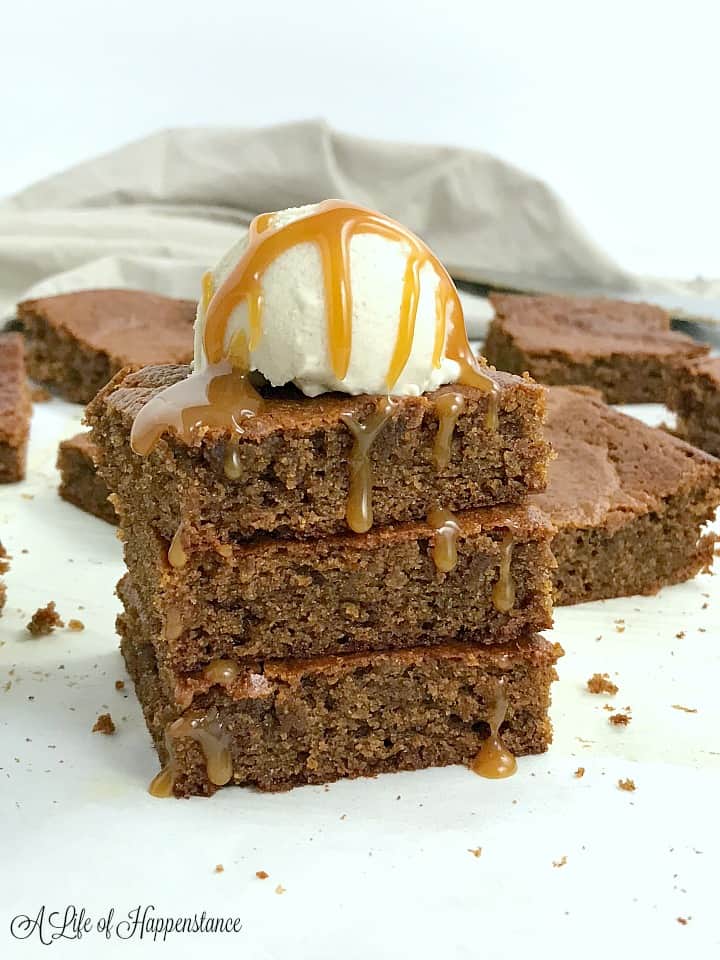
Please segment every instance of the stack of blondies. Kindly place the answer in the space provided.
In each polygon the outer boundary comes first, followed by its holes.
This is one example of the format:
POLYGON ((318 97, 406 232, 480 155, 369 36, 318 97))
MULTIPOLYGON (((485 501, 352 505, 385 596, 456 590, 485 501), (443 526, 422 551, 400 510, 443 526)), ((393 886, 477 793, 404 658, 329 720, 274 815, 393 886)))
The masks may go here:
POLYGON ((161 392, 190 376, 190 367, 173 365, 121 371, 87 408, 101 471, 118 513, 128 571, 117 588, 125 610, 118 620, 123 653, 163 767, 150 789, 157 795, 209 794, 222 784, 254 785, 263 790, 449 764, 465 764, 493 774, 487 747, 517 755, 543 752, 550 742, 549 693, 560 649, 537 635, 552 619, 552 527, 526 497, 544 488, 550 450, 542 435, 546 391, 528 378, 491 371, 495 397, 472 387, 451 385, 422 396, 394 398, 383 426, 361 455, 353 425, 371 423, 386 398, 327 394, 311 399, 291 389, 262 388, 263 405, 234 438, 222 427, 204 425, 188 435, 167 428, 144 457, 132 451, 131 430, 138 413, 161 392), (373 520, 367 532, 355 533, 348 524, 349 501, 360 472, 373 520), (497 424, 489 414, 490 402, 497 404, 497 424))

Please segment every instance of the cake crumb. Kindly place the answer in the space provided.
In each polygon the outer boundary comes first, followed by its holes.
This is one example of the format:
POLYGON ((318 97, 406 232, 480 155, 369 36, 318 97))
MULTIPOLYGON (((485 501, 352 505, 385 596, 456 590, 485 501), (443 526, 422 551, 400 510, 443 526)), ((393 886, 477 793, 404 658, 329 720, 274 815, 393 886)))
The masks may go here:
POLYGON ((99 715, 91 731, 108 735, 115 734, 116 728, 111 716, 109 713, 105 713, 99 715))
POLYGON ((76 632, 82 631, 86 628, 83 622, 77 619, 72 618, 68 621, 67 626, 69 630, 76 632))
POLYGON ((613 695, 618 692, 618 686, 609 679, 608 673, 595 673, 587 680, 587 688, 590 693, 595 694, 604 694, 613 695))
POLYGON ((567 856, 563 855, 559 861, 553 861, 553 867, 558 868, 565 866, 567 863, 567 856))
POLYGON ((224 866, 221 864, 217 864, 214 869, 214 873, 218 874, 224 872, 224 866))
POLYGON ((125 681, 123 680, 116 680, 114 685, 116 690, 123 690, 125 687, 125 681))
POLYGON ((283 894, 286 892, 286 888, 285 888, 280 884, 278 884, 275 889, 275 893, 281 895, 279 894, 283 894))
POLYGON ((617 783, 619 789, 623 791, 629 792, 633 792, 636 790, 636 786, 634 780, 630 778, 624 779, 619 779, 617 783))
POLYGON ((576 778, 581 778, 584 776, 585 772, 585 768, 583 767, 578 767, 574 774, 575 779, 576 778))
POLYGON ((698 712, 697 708, 691 708, 678 704, 672 704, 672 708, 676 710, 681 711, 688 713, 696 713, 698 712))
POLYGON ((266 879, 270 876, 269 875, 266 871, 262 870, 258 870, 255 874, 257 878, 262 880, 266 879))
POLYGON ((475 848, 468 848, 468 852, 470 852, 475 858, 479 858, 482 854, 482 847, 479 847, 475 848))
POLYGON ((54 601, 50 601, 45 607, 38 608, 30 620, 25 627, 32 636, 41 636, 48 635, 57 627, 64 627, 64 622, 60 617, 56 610, 54 601))
POLYGON ((686 635, 685 631, 680 631, 675 635, 677 639, 684 639, 686 635))
POLYGON ((611 724, 617 726, 626 726, 630 724, 631 718, 627 713, 618 713, 611 715, 608 719, 611 724))

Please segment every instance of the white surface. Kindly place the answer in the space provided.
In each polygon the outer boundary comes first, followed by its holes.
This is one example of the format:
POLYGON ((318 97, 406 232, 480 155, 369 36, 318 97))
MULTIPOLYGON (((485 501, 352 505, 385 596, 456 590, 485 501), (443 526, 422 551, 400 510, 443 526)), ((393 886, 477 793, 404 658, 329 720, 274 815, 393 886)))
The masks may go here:
POLYGON ((0 621, 0 956, 7 957, 189 956, 287 958, 365 960, 369 957, 474 958, 646 956, 710 958, 718 955, 717 878, 720 854, 716 815, 720 784, 718 586, 707 575, 649 598, 634 598, 558 610, 554 636, 566 649, 554 695, 555 742, 548 755, 520 760, 518 775, 506 781, 485 781, 458 767, 301 789, 276 796, 229 788, 209 800, 155 800, 145 790, 157 766, 131 685, 117 693, 113 681, 126 676, 114 637, 114 585, 121 573, 121 550, 112 528, 57 499, 54 465, 57 440, 76 431, 80 408, 57 402, 36 406, 27 483, 0 488, 0 532, 12 556, 7 609, 0 621), (177 934, 165 945, 88 934, 79 942, 55 942, 50 953, 35 939, 14 942, 7 931, 13 915, 63 909, 71 903, 96 919, 113 906, 118 917, 140 904, 154 904, 159 915, 238 914, 245 925, 239 934, 198 939, 177 934), (35 641, 22 628, 32 612, 53 598, 63 618, 78 617, 87 625, 82 634, 61 630, 35 641), (583 689, 588 676, 607 670, 621 689, 615 698, 593 697, 583 689), (632 722, 626 729, 609 726, 605 703, 632 707, 632 722), (119 729, 113 738, 90 733, 96 715, 109 709, 119 729), (637 792, 620 792, 617 779, 633 777, 637 792), (674 710, 673 703, 697 709, 697 714, 674 710), (587 771, 581 780, 572 775, 581 764, 587 771))
MULTIPOLYGON (((316 242, 295 243, 276 257, 262 274, 261 338, 250 356, 250 370, 259 371, 274 387, 293 382, 306 396, 315 397, 325 392, 338 391, 349 394, 381 394, 387 390, 387 375, 392 363, 401 314, 404 281, 410 252, 401 238, 361 232, 351 237, 348 247, 348 264, 351 305, 351 351, 345 378, 338 380, 331 366, 328 331, 325 272, 320 248, 316 242)), ((443 347, 438 369, 433 364, 437 309, 436 294, 442 277, 429 260, 418 271, 418 298, 411 351, 390 392, 397 396, 416 396, 457 380, 461 369, 455 361, 446 359, 443 347)), ((249 248, 246 236, 226 252, 212 272, 212 290, 219 290, 249 248)), ((223 347, 228 351, 236 334, 244 330, 248 344, 251 340, 248 301, 244 298, 228 317, 223 347)), ((207 364, 204 343, 206 317, 204 303, 200 299, 195 327, 194 370, 203 370, 207 364)), ((282 210, 269 221, 272 228, 280 228, 318 213, 318 204, 282 210)))
POLYGON ((89 0, 4 4, 0 66, 5 150, 0 175, 0 193, 9 193, 40 177, 155 130, 175 125, 256 125, 322 115, 342 130, 371 136, 474 146, 493 152, 547 180, 562 195, 598 242, 627 268, 646 273, 671 276, 720 275, 716 225, 720 219, 717 171, 720 164, 720 130, 716 122, 718 5, 714 0, 687 0, 682 5, 652 0, 595 0, 591 2, 518 0, 505 4, 482 0, 369 0, 347 6, 332 0, 266 0, 262 3, 239 3, 234 0, 123 0, 89 0))

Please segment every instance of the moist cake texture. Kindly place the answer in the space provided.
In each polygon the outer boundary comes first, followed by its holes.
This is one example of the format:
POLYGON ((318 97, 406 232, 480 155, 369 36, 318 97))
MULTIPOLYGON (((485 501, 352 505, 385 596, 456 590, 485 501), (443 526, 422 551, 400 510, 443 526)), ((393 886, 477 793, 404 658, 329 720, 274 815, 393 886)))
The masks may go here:
POLYGON ((340 657, 260 661, 225 684, 201 685, 189 710, 181 711, 163 688, 150 639, 143 635, 142 624, 131 606, 118 620, 122 651, 162 764, 172 760, 176 796, 210 794, 227 782, 275 791, 306 783, 325 783, 344 777, 372 776, 384 772, 471 762, 497 722, 505 746, 518 756, 547 750, 553 732, 547 715, 550 689, 560 648, 538 637, 520 643, 490 647, 450 645, 371 654, 348 654, 340 657), (168 736, 172 722, 184 719, 195 736, 168 736))
MULTIPOLYGON (((100 454, 99 469, 110 489, 118 495, 117 509, 124 525, 151 521, 158 535, 171 540, 181 520, 210 540, 249 539, 261 532, 276 536, 309 537, 346 532, 353 435, 342 418, 347 415, 362 423, 376 413, 378 397, 327 394, 311 399, 291 390, 269 390, 263 410, 244 422, 235 453, 235 469, 241 480, 228 479, 224 469, 230 435, 219 427, 196 431, 190 443, 168 430, 147 457, 136 456, 130 449, 130 434, 135 417, 159 391, 188 377, 188 366, 162 366, 118 374, 88 407, 87 418, 100 454)), ((397 397, 388 423, 371 446, 372 500, 375 525, 424 519, 433 506, 456 512, 491 504, 519 502, 528 492, 544 489, 549 449, 541 431, 546 402, 543 388, 527 379, 487 370, 497 387, 498 428, 487 427, 488 395, 476 388, 454 385, 417 397, 397 397), (436 407, 438 398, 449 393, 463 397, 464 407, 453 429, 447 465, 439 470, 433 460, 440 421, 436 407)))
POLYGON ((702 533, 703 524, 711 520, 720 501, 720 461, 662 431, 651 428, 634 419, 611 409, 587 391, 556 387, 549 389, 547 435, 558 456, 550 465, 548 490, 531 498, 531 503, 545 512, 558 531, 551 545, 558 565, 555 571, 555 603, 564 604, 635 594, 653 594, 664 586, 688 579, 711 566, 716 536, 702 533))
POLYGON ((120 584, 119 594, 126 603, 131 588, 150 622, 161 662, 183 672, 217 658, 312 656, 463 641, 502 643, 552 626, 552 569, 555 563, 549 545, 554 530, 539 511, 523 507, 469 511, 458 516, 457 563, 450 571, 439 570, 433 553, 439 536, 427 523, 398 524, 372 530, 366 535, 340 535, 311 541, 264 538, 217 549, 192 542, 190 532, 183 529, 174 547, 147 530, 124 530, 125 556, 133 585, 120 584), (509 584, 508 603, 499 603, 496 596, 503 576, 509 584), (182 567, 167 562, 180 547, 182 567), (508 568, 503 574, 503 555, 507 554, 508 568))
POLYGON ((668 399, 668 405, 677 415, 677 434, 690 443, 715 456, 720 456, 720 357, 707 357, 677 367, 674 374, 668 399))
POLYGON ((139 291, 115 289, 76 292, 26 301, 18 305, 18 319, 26 338, 28 371, 32 379, 49 386, 66 399, 81 403, 88 403, 118 370, 129 365, 141 366, 158 362, 173 363, 190 362, 193 354, 193 327, 197 305, 191 301, 174 299, 139 291))
POLYGON ((24 479, 32 407, 29 389, 27 385, 23 341, 18 333, 0 334, 0 483, 14 482, 24 479))
POLYGON ((57 465, 61 479, 58 492, 62 498, 83 510, 112 524, 117 524, 117 516, 112 503, 108 500, 109 490, 98 474, 95 463, 95 451, 89 432, 82 432, 60 443, 58 452, 57 465))
POLYGON ((585 385, 601 390, 607 403, 665 402, 675 365, 684 359, 699 357, 708 352, 708 346, 671 330, 668 313, 656 306, 599 298, 589 299, 555 296, 531 296, 491 294, 490 299, 495 311, 484 348, 486 359, 498 368, 516 373, 529 372, 537 381, 551 385, 585 385))

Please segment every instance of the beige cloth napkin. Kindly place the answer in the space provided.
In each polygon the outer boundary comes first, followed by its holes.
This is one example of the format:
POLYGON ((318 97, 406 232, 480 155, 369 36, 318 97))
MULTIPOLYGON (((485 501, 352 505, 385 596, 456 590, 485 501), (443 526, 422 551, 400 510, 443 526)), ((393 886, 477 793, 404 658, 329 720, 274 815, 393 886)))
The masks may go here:
MULTIPOLYGON (((720 314, 720 282, 652 280, 632 275, 620 267, 588 238, 556 195, 543 182, 488 154, 459 148, 379 142, 338 133, 323 122, 314 120, 256 129, 180 129, 161 132, 88 161, 31 186, 0 203, 0 317, 10 315, 19 298, 103 286, 124 286, 195 298, 202 273, 235 241, 255 214, 332 197, 343 198, 377 208, 408 225, 429 243, 456 279, 523 290, 594 293, 653 299, 696 315, 720 314)), ((470 297, 464 297, 473 328, 488 313, 470 297)))

